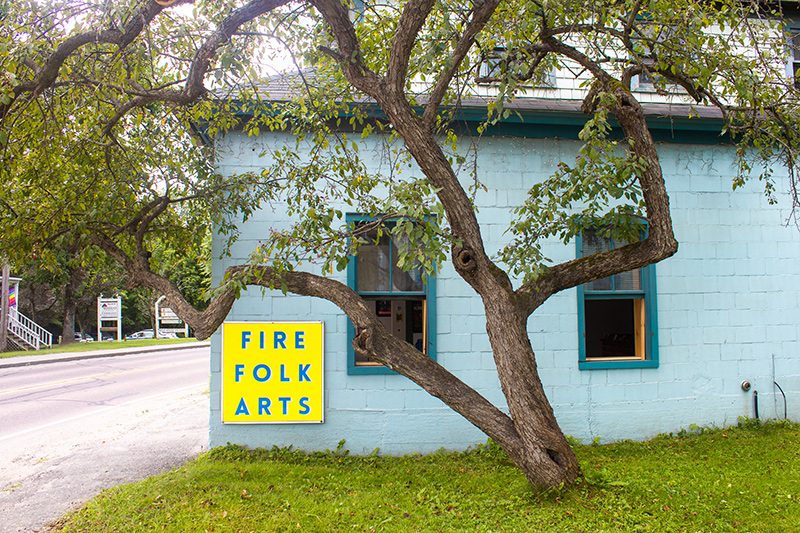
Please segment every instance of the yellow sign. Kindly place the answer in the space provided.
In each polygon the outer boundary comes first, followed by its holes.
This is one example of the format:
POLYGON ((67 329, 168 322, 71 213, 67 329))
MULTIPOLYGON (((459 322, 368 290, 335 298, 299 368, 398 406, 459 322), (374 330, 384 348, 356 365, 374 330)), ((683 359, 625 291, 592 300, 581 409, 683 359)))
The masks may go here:
POLYGON ((225 322, 222 329, 222 423, 322 423, 324 414, 323 395, 324 324, 320 322, 225 322))

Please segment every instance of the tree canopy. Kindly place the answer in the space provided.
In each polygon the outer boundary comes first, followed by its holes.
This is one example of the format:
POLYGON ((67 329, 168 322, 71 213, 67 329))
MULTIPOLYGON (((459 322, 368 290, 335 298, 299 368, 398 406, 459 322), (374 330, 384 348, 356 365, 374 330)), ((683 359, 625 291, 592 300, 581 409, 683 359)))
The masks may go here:
POLYGON ((390 3, 340 0, 156 1, 65 0, 6 2, 0 7, 0 148, 2 152, 2 244, 7 255, 43 252, 54 237, 69 233, 115 258, 136 282, 166 294, 170 305, 204 337, 216 330, 243 286, 260 285, 329 300, 345 311, 359 331, 353 348, 403 374, 446 403, 497 441, 537 487, 550 487, 576 479, 578 464, 559 428, 540 382, 526 324, 528 318, 551 294, 664 259, 677 251, 659 156, 633 82, 646 77, 660 93, 676 93, 689 114, 715 115, 736 146, 740 172, 734 184, 760 177, 768 194, 775 194, 770 172, 776 163, 788 169, 793 184, 799 126, 793 75, 787 71, 788 43, 780 5, 732 0, 503 1, 408 0, 390 3), (341 270, 374 229, 398 237, 401 266, 431 268, 448 259, 485 304, 488 335, 508 408, 507 415, 447 370, 386 330, 347 284, 321 274, 341 270), (586 119, 577 158, 559 163, 516 207, 512 243, 496 256, 488 254, 472 197, 484 180, 457 144, 462 132, 455 123, 461 104, 476 96, 475 76, 492 83, 484 124, 477 133, 514 113, 514 102, 555 69, 574 80, 586 119), (236 223, 270 200, 286 203, 294 221, 292 227, 268 230, 249 264, 232 267, 205 310, 197 308, 152 263, 153 237, 184 243, 197 242, 197 228, 211 225, 235 240, 236 223), (251 136, 274 130, 292 133, 296 143, 272 154, 275 164, 254 173, 222 176, 214 171, 212 148, 200 141, 239 128, 251 136), (567 241, 589 227, 628 238, 630 245, 554 265, 542 253, 541 242, 552 237, 567 241), (358 152, 358 136, 379 135, 397 172, 373 172, 358 152), (276 55, 287 57, 294 68, 292 92, 274 98, 275 79, 264 80, 264 66, 276 55), (377 216, 372 226, 345 224, 343 209, 330 198, 340 199, 351 211, 377 216), (643 218, 649 227, 646 239, 631 238, 643 218), (494 66, 488 73, 479 71, 490 57, 494 66), (408 161, 417 170, 398 174, 408 161), (301 144, 312 156, 298 157, 301 144))

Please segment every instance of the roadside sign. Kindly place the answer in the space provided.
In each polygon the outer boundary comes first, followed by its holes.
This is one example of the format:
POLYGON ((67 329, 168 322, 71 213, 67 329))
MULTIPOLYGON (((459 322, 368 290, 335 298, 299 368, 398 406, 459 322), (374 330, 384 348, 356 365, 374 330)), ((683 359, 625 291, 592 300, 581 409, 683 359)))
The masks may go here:
POLYGON ((156 338, 160 338, 163 333, 183 333, 184 338, 189 336, 189 325, 185 322, 169 307, 163 306, 162 303, 167 298, 164 294, 155 301, 155 334, 156 338), (169 327, 171 325, 180 327, 169 327))
POLYGON ((102 298, 98 298, 98 308, 99 318, 102 320, 107 320, 112 321, 117 320, 119 313, 120 315, 121 303, 120 298, 102 298))
POLYGON ((122 341, 122 314, 121 297, 118 296, 109 298, 100 295, 97 300, 97 340, 103 340, 103 331, 115 331, 117 341, 122 341), (103 322, 113 322, 114 326, 104 326, 103 322))
POLYGON ((324 419, 324 389, 323 385, 324 367, 324 322, 225 322, 222 328, 222 382, 221 407, 223 423, 322 423, 324 419))
POLYGON ((161 307, 159 310, 159 318, 162 323, 167 324, 181 324, 182 320, 178 316, 171 308, 167 307, 161 307))

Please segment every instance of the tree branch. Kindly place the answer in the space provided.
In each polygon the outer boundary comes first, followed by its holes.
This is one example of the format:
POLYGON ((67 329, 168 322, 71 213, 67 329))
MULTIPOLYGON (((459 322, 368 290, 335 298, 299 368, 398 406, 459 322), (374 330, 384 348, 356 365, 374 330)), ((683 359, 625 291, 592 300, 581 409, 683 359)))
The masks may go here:
POLYGON ((206 39, 194 55, 184 87, 179 90, 172 90, 166 89, 138 96, 123 104, 118 107, 114 116, 108 121, 103 130, 104 134, 108 135, 118 122, 132 109, 156 102, 163 102, 178 105, 186 105, 192 103, 207 92, 204 83, 204 78, 210 68, 211 62, 220 48, 227 43, 240 27, 258 17, 290 2, 292 0, 251 0, 248 4, 231 12, 221 23, 215 32, 206 39))
POLYGON ((405 5, 395 30, 395 36, 390 53, 387 70, 387 81, 389 86, 399 94, 403 92, 411 53, 418 34, 435 4, 435 0, 409 0, 405 5))
MULTIPOLYGON (((272 267, 264 265, 241 265, 228 268, 225 273, 226 285, 204 311, 197 310, 184 298, 176 285, 166 278, 151 271, 146 261, 132 259, 108 237, 98 233, 92 240, 125 267, 134 283, 148 286, 166 296, 167 304, 192 327, 198 339, 208 338, 224 321, 238 295, 238 286, 254 285, 270 288, 280 285, 285 290, 299 295, 320 298, 331 302, 344 311, 361 333, 353 340, 354 348, 364 354, 409 378, 429 393, 440 399, 490 436, 513 455, 520 449, 520 438, 511 418, 473 389, 429 357, 395 336, 383 326, 365 300, 344 283, 323 276, 293 271, 277 273, 272 267)), ((522 461, 522 456, 514 458, 522 461)))
MULTIPOLYGON (((349 12, 344 3, 339 0, 309 0, 310 4, 314 6, 322 15, 329 27, 338 45, 338 51, 327 49, 327 53, 338 61, 347 79, 355 87, 366 94, 373 95, 383 83, 383 79, 374 72, 367 68, 363 61, 359 43, 349 12)), ((326 48, 321 48, 321 51, 326 51, 326 48)))
MULTIPOLYGON (((30 98, 35 98, 44 90, 52 86, 57 79, 62 66, 71 55, 84 46, 90 43, 96 43, 115 44, 121 50, 127 47, 160 12, 166 8, 153 1, 147 1, 133 14, 122 29, 112 28, 103 30, 86 32, 72 36, 61 43, 48 57, 44 64, 39 69, 28 60, 24 63, 36 71, 33 81, 18 84, 13 89, 13 96, 10 102, 0 105, 0 124, 4 121, 16 99, 25 94, 30 94, 30 98)), ((186 3, 194 0, 178 0, 171 5, 186 3)))
POLYGON ((648 235, 644 240, 616 249, 569 261, 550 268, 537 279, 525 284, 516 291, 516 295, 524 310, 530 314, 552 294, 591 281, 651 264, 673 255, 677 250, 678 245, 673 233, 668 197, 655 145, 647 125, 643 109, 633 95, 615 83, 613 78, 581 52, 550 37, 545 39, 545 43, 554 51, 576 61, 594 74, 598 84, 605 90, 615 94, 616 102, 612 110, 622 128, 626 139, 630 141, 630 150, 646 162, 646 166, 637 178, 641 186, 648 223, 648 235))
POLYGON ((428 127, 432 126, 440 105, 453 78, 457 72, 473 44, 476 36, 485 26, 499 4, 501 0, 486 0, 478 4, 469 23, 452 53, 450 64, 439 76, 431 92, 423 114, 423 120, 428 127))

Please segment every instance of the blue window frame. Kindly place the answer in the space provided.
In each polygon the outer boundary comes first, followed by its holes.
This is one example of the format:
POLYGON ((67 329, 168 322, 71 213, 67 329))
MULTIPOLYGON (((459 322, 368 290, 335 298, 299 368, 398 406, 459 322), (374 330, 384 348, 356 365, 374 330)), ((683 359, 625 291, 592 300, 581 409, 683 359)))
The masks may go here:
MULTIPOLYGON (((578 291, 579 364, 580 370, 623 368, 658 368, 657 307, 655 265, 648 266, 580 285, 578 291)), ((577 256, 581 257, 625 245, 587 229, 577 240, 577 256)))
MULTIPOLYGON (((378 238, 377 229, 367 234, 371 243, 360 246, 357 256, 351 256, 347 268, 348 285, 374 307, 374 312, 387 328, 399 337, 405 340, 435 360, 436 319, 435 296, 435 276, 425 276, 421 269, 403 271, 396 265, 396 247, 391 237, 385 233, 378 238)), ((357 331, 348 318, 347 334, 348 338, 348 374, 389 374, 394 372, 381 364, 355 353, 352 343, 357 331)), ((347 223, 354 224, 366 223, 374 219, 366 215, 347 214, 347 223)))

